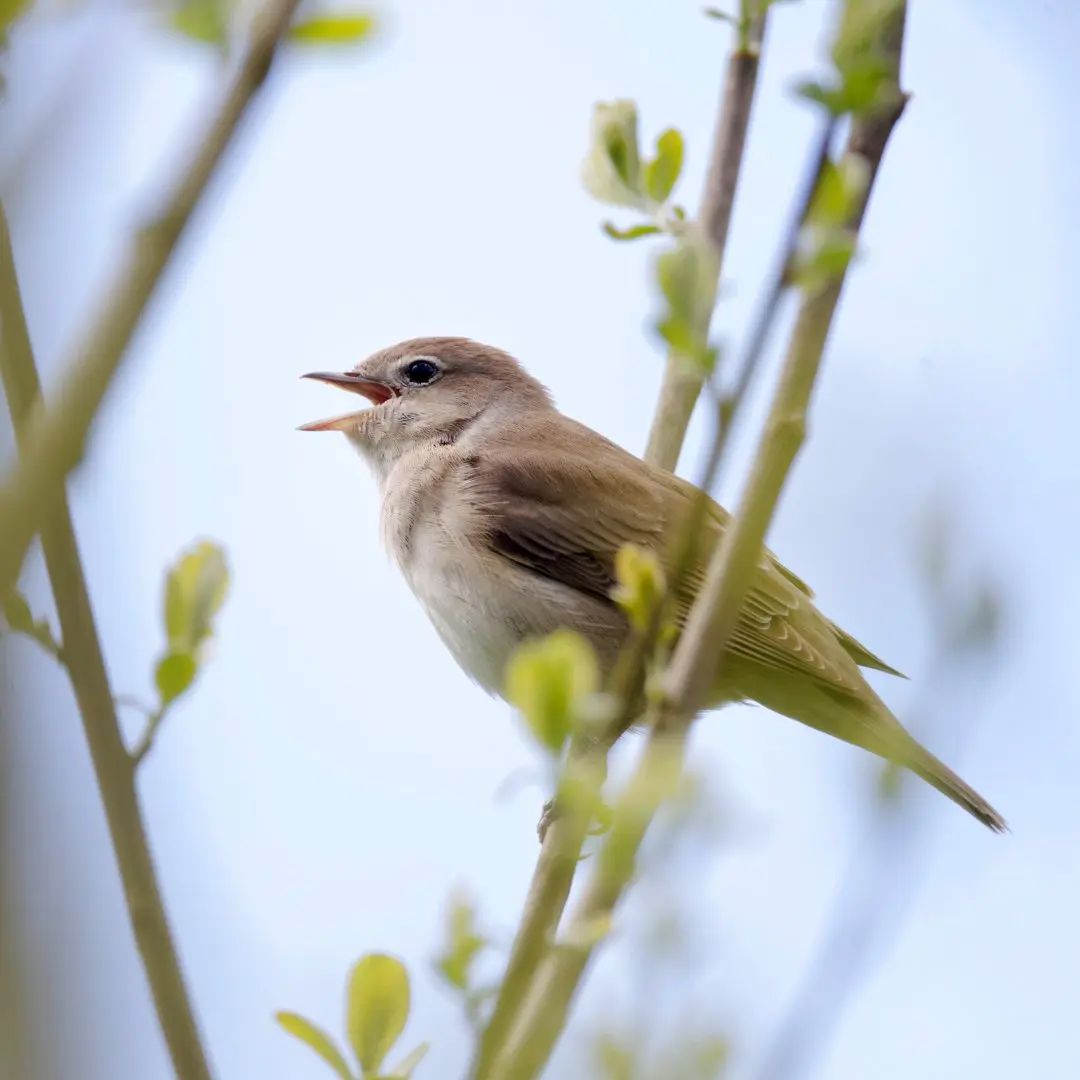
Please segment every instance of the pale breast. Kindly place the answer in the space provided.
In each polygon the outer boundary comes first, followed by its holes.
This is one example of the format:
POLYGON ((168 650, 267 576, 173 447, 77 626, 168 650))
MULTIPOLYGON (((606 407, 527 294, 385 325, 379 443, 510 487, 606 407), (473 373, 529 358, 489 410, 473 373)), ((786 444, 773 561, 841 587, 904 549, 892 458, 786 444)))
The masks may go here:
POLYGON ((463 670, 489 693, 502 697, 506 665, 515 649, 525 640, 542 636, 566 624, 585 633, 606 661, 618 647, 619 621, 606 605, 512 563, 489 548, 483 512, 455 481, 455 471, 460 464, 450 453, 431 452, 423 461, 414 461, 403 483, 388 482, 382 508, 383 539, 437 632, 463 670))

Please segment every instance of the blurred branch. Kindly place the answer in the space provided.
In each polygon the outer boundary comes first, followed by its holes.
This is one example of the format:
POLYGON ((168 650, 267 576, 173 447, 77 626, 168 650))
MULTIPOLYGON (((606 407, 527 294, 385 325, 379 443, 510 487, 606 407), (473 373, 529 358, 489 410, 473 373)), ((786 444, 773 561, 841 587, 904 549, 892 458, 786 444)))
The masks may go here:
POLYGON ((176 1076, 182 1080, 210 1080, 211 1074, 159 888, 135 786, 135 762, 124 746, 64 489, 65 476, 80 462, 89 428, 176 247, 252 101, 263 83, 300 0, 276 0, 260 13, 246 53, 188 168, 184 171, 160 216, 136 235, 125 264, 75 361, 68 366, 54 406, 46 411, 21 301, 6 218, 0 207, 0 368, 20 451, 18 462, 3 478, 0 495, 0 598, 12 592, 32 537, 39 531, 64 643, 64 658, 70 675, 100 791, 134 935, 176 1076))
MULTIPOLYGON (((62 486, 50 496, 42 495, 39 513, 41 541, 64 644, 64 659, 79 708, 120 875, 132 928, 176 1075, 183 1080, 210 1080, 211 1074, 180 965, 156 875, 135 787, 135 765, 123 742, 67 501, 62 486)), ((6 217, 0 207, 0 373, 20 450, 28 440, 30 420, 41 397, 41 387, 21 302, 6 217)))
MULTIPOLYGON (((804 293, 768 418, 738 511, 717 549, 666 672, 664 698, 653 710, 650 735, 641 761, 620 798, 593 871, 566 935, 571 944, 547 950, 492 1074, 503 1080, 531 1080, 543 1070, 567 1021, 570 1005, 599 940, 598 927, 606 927, 633 874, 640 845, 656 813, 681 775, 687 732, 693 719, 708 703, 708 692, 741 609, 784 483, 805 437, 807 410, 831 325, 848 272, 846 259, 838 269, 803 287, 804 293)), ((852 241, 857 237, 887 141, 905 106, 899 82, 906 5, 899 1, 884 13, 874 43, 888 74, 872 106, 854 118, 844 156, 863 179, 848 208, 845 225, 852 241)), ((850 16, 859 0, 848 0, 844 14, 850 16)), ((784 262, 791 267, 795 254, 793 246, 784 262)))
MULTIPOLYGON (((712 300, 702 305, 711 315, 719 288, 722 267, 755 94, 770 3, 741 0, 740 34, 728 59, 722 103, 718 118, 698 221, 716 251, 715 279, 712 283, 712 300)), ((689 368, 684 358, 671 350, 667 358, 664 378, 647 445, 646 460, 670 471, 676 467, 689 423, 704 382, 703 377, 689 368)), ((702 338, 707 337, 708 326, 700 329, 702 338)))
POLYGON ((248 49, 194 155, 157 218, 136 233, 124 263, 74 360, 67 366, 53 404, 47 410, 39 397, 25 418, 19 459, 0 480, 0 596, 6 596, 14 587, 33 536, 38 532, 67 476, 81 460, 89 431, 103 398, 126 355, 131 340, 177 246, 242 121, 267 76, 280 43, 298 7, 300 0, 270 0, 255 22, 248 49))

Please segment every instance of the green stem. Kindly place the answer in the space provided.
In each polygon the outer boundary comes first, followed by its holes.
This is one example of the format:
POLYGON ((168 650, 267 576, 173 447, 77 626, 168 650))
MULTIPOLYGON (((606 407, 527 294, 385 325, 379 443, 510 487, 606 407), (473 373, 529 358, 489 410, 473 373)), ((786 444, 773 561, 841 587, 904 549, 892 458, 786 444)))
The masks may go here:
POLYGON ((299 0, 270 0, 253 31, 250 46, 197 149, 159 216, 136 233, 125 261, 75 358, 68 364, 54 400, 47 409, 38 400, 25 420, 19 460, 0 481, 0 596, 6 596, 14 586, 29 547, 65 479, 82 459, 88 432, 104 397, 128 352, 129 344, 174 252, 238 128, 266 78, 280 43, 299 5, 299 0))
POLYGON ((137 768, 143 761, 152 749, 159 729, 167 713, 167 708, 159 708, 149 714, 146 725, 138 741, 132 749, 130 754, 133 765, 137 768))
MULTIPOLYGON (((744 30, 740 29, 737 45, 729 57, 724 89, 698 221, 716 250, 716 271, 709 296, 703 298, 702 309, 711 315, 716 303, 737 188, 743 162, 750 118, 754 102, 769 10, 766 5, 756 11, 744 30)), ((675 470, 692 414, 704 384, 703 376, 693 371, 682 357, 669 352, 657 408, 653 419, 645 456, 648 461, 670 471, 675 470)), ((708 338, 708 325, 698 328, 703 342, 708 338)))
POLYGON ((83 722, 134 935, 177 1080, 210 1080, 212 1075, 183 976, 156 875, 135 786, 135 762, 124 747, 65 492, 65 478, 81 460, 88 431, 179 242, 270 69, 280 43, 299 6, 299 0, 270 0, 254 27, 249 47, 197 148, 158 218, 136 234, 124 265, 74 361, 67 366, 54 403, 45 410, 18 286, 7 223, 0 206, 0 368, 19 446, 19 459, 0 484, 0 597, 13 590, 33 535, 40 534, 64 643, 64 656, 83 722))
MULTIPOLYGON (((134 764, 123 742, 66 495, 62 486, 39 506, 41 541, 64 644, 64 658, 79 709, 97 781, 132 928, 176 1076, 182 1080, 210 1080, 212 1076, 185 982, 158 882, 135 785, 134 764)), ((41 387, 24 316, 6 218, 0 206, 0 373, 20 450, 27 440, 28 421, 41 397, 41 387)))

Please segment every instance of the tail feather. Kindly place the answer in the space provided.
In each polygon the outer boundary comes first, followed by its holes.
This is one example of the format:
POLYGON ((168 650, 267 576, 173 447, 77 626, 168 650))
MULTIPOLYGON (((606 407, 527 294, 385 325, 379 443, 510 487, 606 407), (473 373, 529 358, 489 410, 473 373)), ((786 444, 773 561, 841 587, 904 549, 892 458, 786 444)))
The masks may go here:
POLYGON ((915 749, 906 760, 899 762, 995 832, 1002 833, 1009 831, 1006 821, 983 797, 938 759, 909 736, 915 749))
POLYGON ((911 771, 992 830, 998 833, 1009 831, 1005 820, 985 799, 910 735, 867 683, 859 696, 785 673, 753 668, 748 665, 739 671, 739 686, 743 696, 816 729, 862 748, 911 771))

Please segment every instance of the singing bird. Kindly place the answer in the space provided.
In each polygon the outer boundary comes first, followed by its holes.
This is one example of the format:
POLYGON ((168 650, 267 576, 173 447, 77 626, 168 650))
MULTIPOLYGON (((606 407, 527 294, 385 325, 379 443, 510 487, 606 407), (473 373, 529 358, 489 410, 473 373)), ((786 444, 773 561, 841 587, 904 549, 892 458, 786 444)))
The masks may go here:
MULTIPOLYGON (((302 426, 301 430, 342 432, 374 471, 381 491, 381 529, 384 543, 456 661, 486 692, 503 697, 506 664, 518 645, 563 627, 576 630, 590 641, 608 671, 627 633, 626 617, 613 599, 615 553, 630 543, 669 559, 670 533, 684 518, 699 489, 675 475, 646 463, 594 431, 558 412, 549 391, 506 352, 461 337, 410 339, 374 354, 347 373, 315 372, 306 376, 362 395, 371 407, 302 426)), ((982 797, 910 735, 866 681, 860 667, 900 675, 816 609, 807 585, 765 549, 712 690, 711 707, 749 700, 906 767, 996 832, 1005 830, 1005 821, 982 797)), ((684 620, 702 584, 707 564, 731 516, 710 498, 696 557, 676 597, 679 621, 684 620)))

